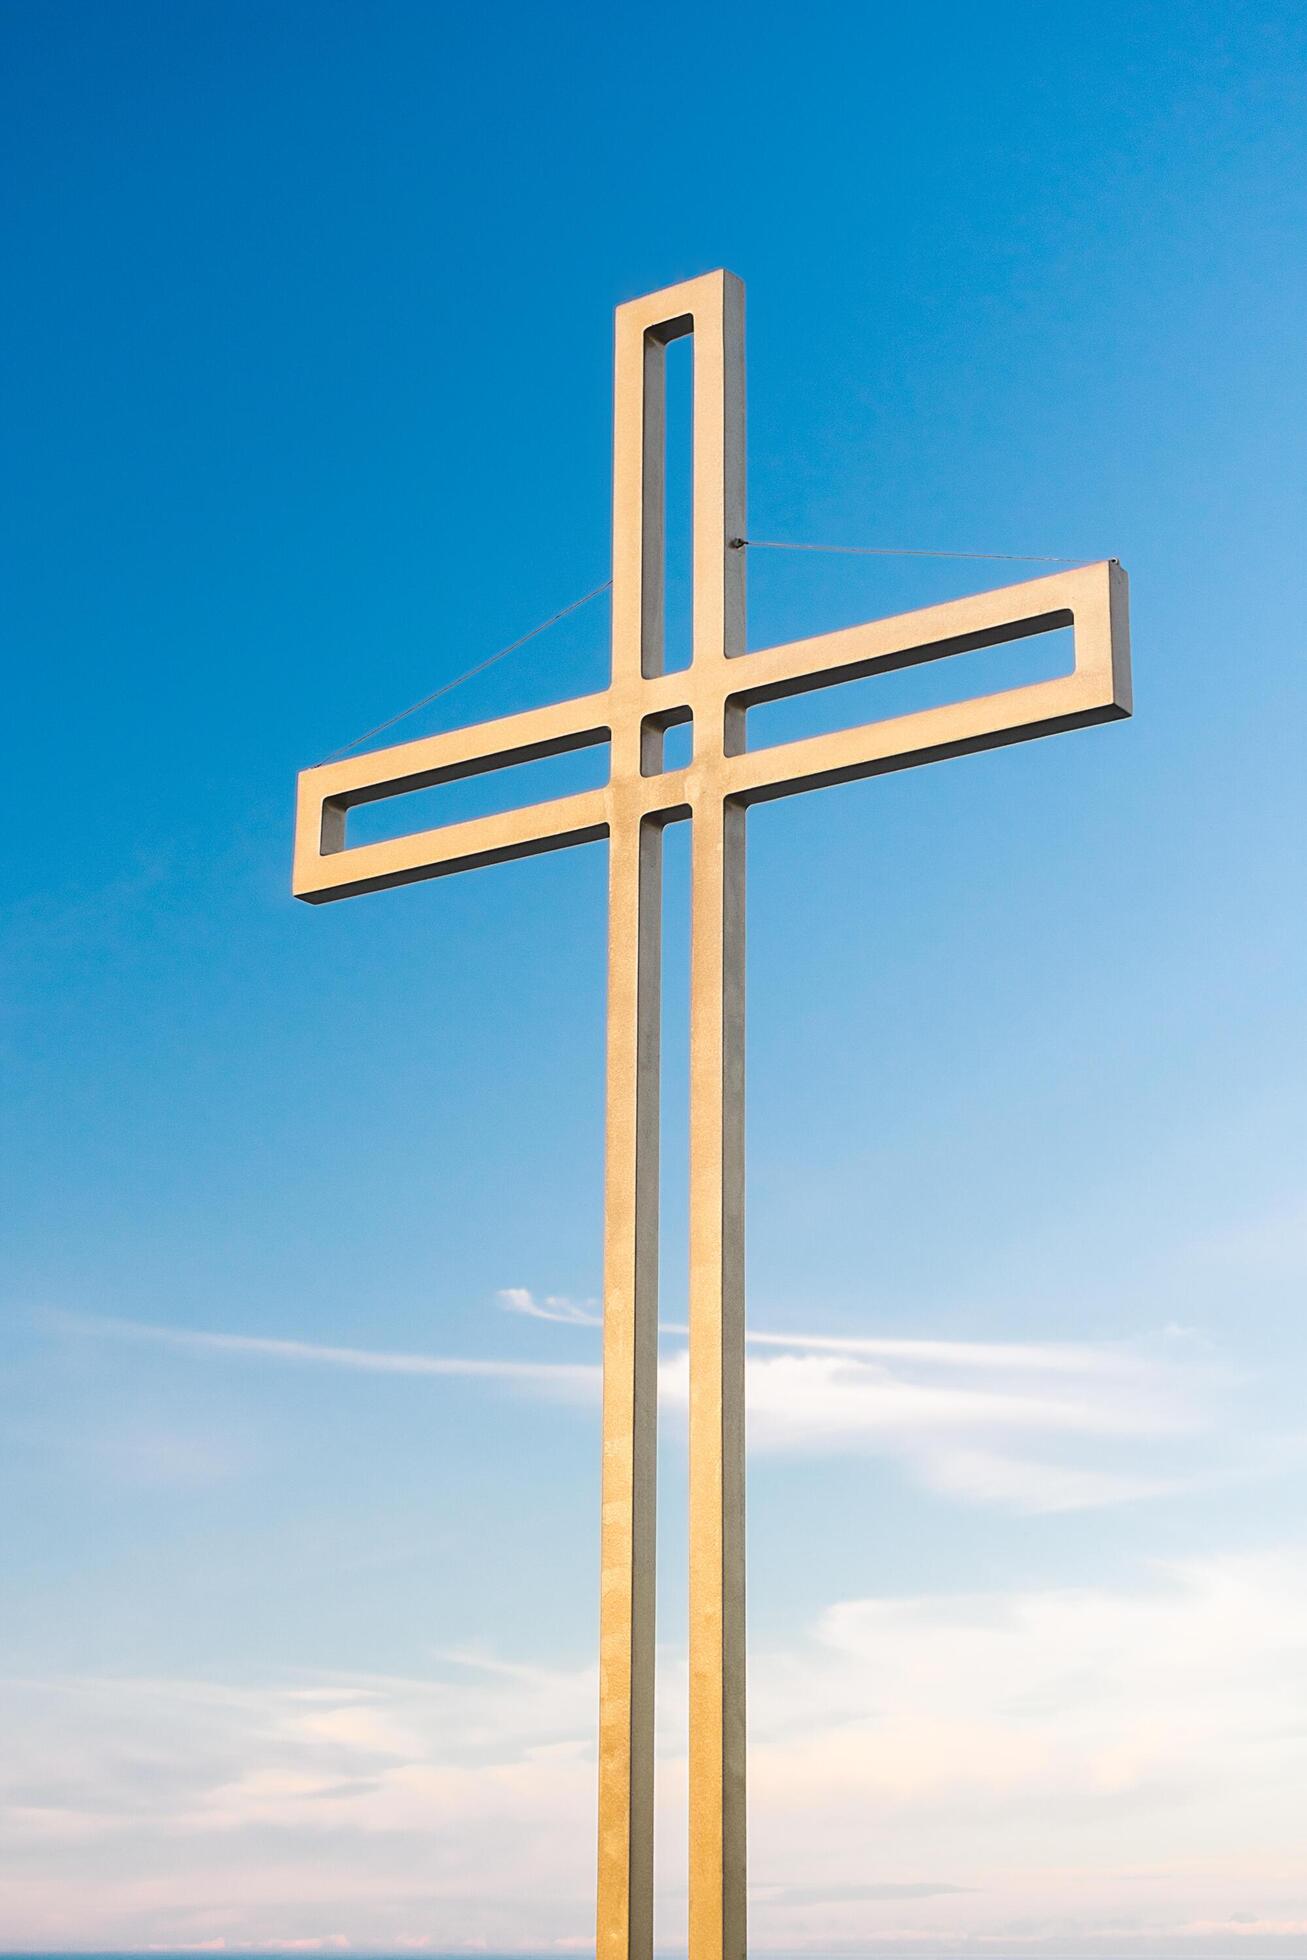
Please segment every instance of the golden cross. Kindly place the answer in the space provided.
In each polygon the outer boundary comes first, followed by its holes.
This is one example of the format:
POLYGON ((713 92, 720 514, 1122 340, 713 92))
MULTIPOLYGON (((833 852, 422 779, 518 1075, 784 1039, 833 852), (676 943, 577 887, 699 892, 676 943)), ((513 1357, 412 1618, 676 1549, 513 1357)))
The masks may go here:
POLYGON ((603 692, 303 771, 299 783, 293 891, 316 903, 606 837, 609 842, 597 1960, 649 1960, 652 1946, 655 1448, 657 1371, 658 1075, 661 829, 692 817, 689 1352, 690 1960, 743 1960, 745 1941, 744 1310, 743 1259, 744 815, 750 803, 1129 715, 1127 577, 1114 560, 746 655, 743 284, 720 270, 620 306, 616 311, 611 684, 603 692), (1067 626, 1074 628, 1074 670, 1057 678, 762 749, 746 745, 747 710, 763 702, 1067 626), (345 818, 353 805, 604 742, 611 747, 607 786, 385 842, 349 845, 345 818), (684 672, 663 671, 665 347, 693 334, 693 660, 684 672), (664 731, 692 720, 693 757, 686 767, 663 769, 664 731))

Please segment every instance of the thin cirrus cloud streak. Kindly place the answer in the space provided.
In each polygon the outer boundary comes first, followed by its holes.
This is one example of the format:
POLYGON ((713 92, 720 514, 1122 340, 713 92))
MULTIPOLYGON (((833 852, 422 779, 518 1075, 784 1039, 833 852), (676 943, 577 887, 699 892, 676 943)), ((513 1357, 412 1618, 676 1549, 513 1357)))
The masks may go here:
MULTIPOLYGON (((917 1362, 928 1365, 1045 1373, 1125 1375, 1138 1373, 1145 1364, 1138 1355, 1122 1347, 1081 1343, 969 1342, 900 1337, 826 1335, 749 1329, 745 1339, 753 1346, 854 1354, 870 1358, 917 1362)), ((500 1288, 495 1296, 505 1311, 560 1325, 599 1328, 604 1323, 596 1301, 575 1302, 563 1296, 549 1295, 539 1300, 527 1287, 500 1288)), ((687 1324, 660 1321, 661 1335, 688 1337, 687 1324)))
MULTIPOLYGON (((1028 1514, 1055 1513, 1161 1498, 1260 1473, 1227 1451, 1219 1475, 1210 1466, 1216 1371, 1180 1336, 1155 1349, 1062 1344, 863 1339, 770 1332, 755 1336, 747 1376, 750 1447, 759 1454, 860 1455, 885 1459, 916 1483, 946 1500, 1028 1514)), ((172 1328, 130 1320, 54 1315, 47 1320, 73 1335, 160 1347, 177 1353, 392 1375, 485 1381, 560 1402, 595 1404, 601 1389, 600 1364, 452 1356, 340 1346, 274 1337, 172 1328)), ((683 1421, 689 1398, 689 1356, 682 1344, 659 1363, 659 1403, 673 1421, 683 1421)), ((576 1325, 585 1309, 511 1288, 499 1296, 508 1311, 576 1325)))
POLYGON ((321 1344, 300 1340, 174 1328, 122 1318, 107 1318, 57 1313, 44 1316, 46 1323, 66 1332, 173 1349, 178 1352, 258 1357, 272 1360, 379 1374, 479 1379, 591 1388, 600 1375, 594 1364, 542 1363, 369 1349, 321 1344))

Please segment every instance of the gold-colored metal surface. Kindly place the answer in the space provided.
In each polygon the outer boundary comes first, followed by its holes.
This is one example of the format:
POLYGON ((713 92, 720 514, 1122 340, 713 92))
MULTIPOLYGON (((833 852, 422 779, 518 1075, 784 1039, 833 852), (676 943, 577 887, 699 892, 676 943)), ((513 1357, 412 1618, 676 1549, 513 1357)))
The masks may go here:
POLYGON ((1126 574, 1114 560, 745 655, 745 533, 743 285, 721 270, 619 307, 616 311, 612 673, 604 692, 304 771, 299 780, 293 891, 316 903, 606 837, 609 841, 609 908, 597 1960, 649 1960, 652 1940, 655 1467, 657 1362, 658 1086, 661 831, 668 822, 692 818, 690 1210, 690 1960, 743 1960, 745 1941, 744 1292, 743 1273, 744 824, 749 803, 1124 716, 1130 712, 1126 574), (1063 627, 1073 628, 1074 666, 1067 675, 834 733, 749 751, 745 742, 747 709, 770 700, 1063 627), (351 806, 605 741, 611 746, 608 786, 382 843, 349 845, 345 827, 351 806), (668 341, 694 334, 692 663, 684 672, 663 672, 664 353, 668 341), (695 753, 686 768, 662 770, 663 731, 692 717, 695 753))

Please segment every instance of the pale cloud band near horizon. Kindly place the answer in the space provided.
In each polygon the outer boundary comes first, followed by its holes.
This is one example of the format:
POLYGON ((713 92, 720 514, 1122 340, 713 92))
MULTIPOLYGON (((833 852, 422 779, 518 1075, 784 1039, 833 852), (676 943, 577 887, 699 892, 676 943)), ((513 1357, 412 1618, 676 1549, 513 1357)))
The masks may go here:
MULTIPOLYGON (((1157 1562, 1117 1584, 889 1595, 832 1602, 781 1644, 762 1642, 750 1662, 752 1950, 890 1955, 1020 1951, 1038 1960, 1263 1954, 1298 1960, 1307 1948, 1307 1885, 1299 1820, 1307 1741, 1300 1630, 1307 1615, 1307 1548, 1157 1562)), ((518 1952, 584 1950, 592 1905, 596 1670, 593 1661, 537 1665, 494 1654, 439 1654, 409 1676, 300 1669, 251 1681, 54 1674, 0 1681, 6 1752, 0 1767, 0 1821, 9 1855, 0 1897, 0 1941, 29 1950, 97 1944, 518 1952)), ((684 1923, 685 1656, 678 1653, 658 1715, 661 1926, 684 1923)))

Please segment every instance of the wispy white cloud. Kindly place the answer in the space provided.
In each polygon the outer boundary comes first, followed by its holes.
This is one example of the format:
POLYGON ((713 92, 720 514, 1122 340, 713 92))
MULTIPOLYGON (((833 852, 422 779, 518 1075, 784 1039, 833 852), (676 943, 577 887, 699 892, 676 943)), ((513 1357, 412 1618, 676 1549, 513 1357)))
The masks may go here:
POLYGON ((505 1310, 522 1316, 559 1324, 592 1327, 602 1326, 602 1317, 595 1302, 577 1303, 563 1296, 550 1295, 538 1300, 527 1288, 509 1287, 500 1289, 495 1296, 505 1310))
MULTIPOLYGON (((1097 1344, 1062 1342, 960 1341, 944 1339, 826 1335, 804 1331, 749 1330, 745 1336, 750 1346, 783 1348, 792 1352, 835 1353, 929 1369, 956 1369, 983 1373, 1002 1372, 1015 1376, 1026 1374, 1129 1378, 1147 1370, 1148 1362, 1138 1349, 1121 1342, 1097 1344)), ((686 1333, 684 1327, 663 1330, 686 1333)))
POLYGON ((1219 1479, 1198 1468, 1168 1475, 1081 1465, 991 1449, 946 1446, 919 1452, 914 1464, 923 1482, 938 1493, 974 1505, 987 1505, 1035 1515, 1095 1509, 1194 1492, 1230 1478, 1228 1473, 1219 1479))
POLYGON ((601 1378, 598 1364, 517 1361, 512 1359, 451 1356, 339 1346, 299 1340, 179 1328, 124 1319, 52 1313, 45 1315, 47 1323, 74 1334, 164 1347, 183 1353, 246 1356, 282 1362, 381 1374, 475 1379, 532 1384, 549 1388, 570 1387, 588 1394, 597 1391, 601 1378))
MULTIPOLYGON (((979 1386, 961 1370, 953 1380, 939 1381, 936 1369, 923 1381, 916 1371, 862 1360, 852 1356, 800 1353, 753 1359, 749 1365, 750 1413, 755 1422, 754 1440, 766 1447, 802 1446, 825 1441, 840 1446, 857 1437, 907 1431, 918 1433, 1038 1432, 1100 1437, 1152 1435, 1192 1430, 1198 1418, 1175 1383, 1158 1374, 1140 1375, 1133 1394, 1124 1395, 1118 1382, 1108 1393, 1099 1385, 1068 1394, 1060 1381, 1055 1389, 1006 1382, 990 1373, 979 1386)), ((664 1366, 662 1379, 680 1401, 688 1391, 688 1356, 683 1352, 664 1366)))
MULTIPOLYGON (((1136 1347, 1123 1343, 968 1341, 907 1337, 835 1335, 806 1331, 783 1331, 747 1328, 745 1339, 751 1347, 854 1356, 864 1360, 895 1362, 928 1369, 963 1369, 967 1371, 1128 1378, 1146 1371, 1149 1363, 1136 1347)), ((538 1296, 524 1287, 505 1287, 494 1294, 504 1311, 560 1325, 596 1329, 603 1326, 602 1304, 591 1299, 581 1303, 559 1295, 538 1296)), ((660 1321, 661 1336, 688 1338, 688 1324, 660 1321)), ((1174 1337, 1187 1334, 1179 1327, 1168 1330, 1174 1337)))
MULTIPOLYGON (((870 1453, 889 1458, 934 1493, 957 1501, 1027 1513, 1063 1512, 1168 1496, 1215 1482, 1210 1444, 1226 1381, 1215 1360, 1183 1339, 1109 1348, 915 1341, 878 1343, 776 1334, 765 1336, 768 1352, 751 1354, 747 1369, 749 1440, 755 1451, 809 1454, 870 1453)), ((665 1406, 682 1411, 688 1403, 689 1363, 683 1350, 663 1358, 659 1390, 665 1406)), ((1247 1450, 1230 1453, 1219 1474, 1224 1478, 1250 1474, 1247 1450)), ((1258 1459, 1263 1471, 1277 1467, 1264 1449, 1258 1459)))

